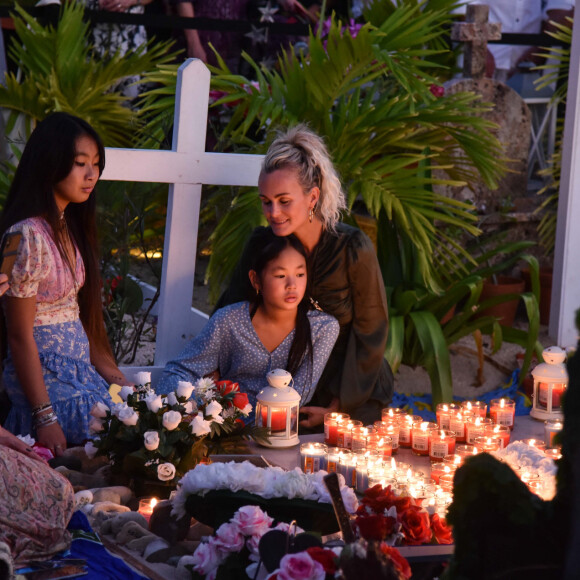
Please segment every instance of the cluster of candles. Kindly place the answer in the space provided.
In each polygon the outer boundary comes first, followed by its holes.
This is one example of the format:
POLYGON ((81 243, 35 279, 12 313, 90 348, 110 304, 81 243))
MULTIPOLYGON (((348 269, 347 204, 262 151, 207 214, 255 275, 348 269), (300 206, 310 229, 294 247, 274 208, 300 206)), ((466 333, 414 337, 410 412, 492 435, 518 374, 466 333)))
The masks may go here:
MULTIPOLYGON (((450 503, 454 473, 467 456, 483 452, 494 452, 505 448, 509 443, 515 415, 515 401, 508 399, 492 399, 488 418, 486 404, 480 401, 467 401, 460 404, 438 404, 436 411, 436 422, 429 422, 420 417, 407 414, 402 409, 390 408, 383 409, 382 419, 371 426, 364 426, 343 413, 328 413, 324 419, 325 443, 306 443, 301 445, 301 467, 306 473, 321 470, 342 473, 347 484, 360 492, 378 483, 385 487, 390 485, 395 493, 411 495, 436 511, 445 508, 450 503), (409 464, 395 461, 394 456, 401 448, 408 448, 416 455, 428 457, 431 461, 430 474, 412 470, 409 464)), ((556 459, 560 451, 544 447, 553 447, 553 438, 562 427, 561 422, 545 421, 546 441, 526 440, 528 444, 545 451, 547 456, 556 459)), ((530 476, 523 472, 521 478, 529 480, 530 476)))

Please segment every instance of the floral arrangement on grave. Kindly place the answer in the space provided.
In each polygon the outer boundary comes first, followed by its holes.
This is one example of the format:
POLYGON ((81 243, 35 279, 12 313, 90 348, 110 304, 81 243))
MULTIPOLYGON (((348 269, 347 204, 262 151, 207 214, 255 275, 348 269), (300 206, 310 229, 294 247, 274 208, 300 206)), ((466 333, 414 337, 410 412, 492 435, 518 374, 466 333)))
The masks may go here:
POLYGON ((195 385, 185 381, 179 382, 176 390, 166 395, 157 394, 151 387, 150 373, 139 373, 136 379, 137 385, 133 387, 123 386, 119 394, 123 402, 110 408, 102 403, 95 404, 90 412, 92 416, 90 427, 96 437, 85 446, 88 455, 105 455, 111 460, 113 472, 167 482, 174 482, 210 454, 238 448, 250 439, 263 440, 267 435, 266 430, 245 424, 244 420, 252 410, 247 394, 240 392, 238 384, 230 381, 215 381, 205 378, 198 380, 195 385))
POLYGON ((438 544, 453 544, 452 530, 444 518, 435 512, 431 513, 426 509, 420 506, 416 500, 409 496, 398 495, 392 492, 390 486, 384 489, 378 484, 366 490, 357 510, 354 525, 360 537, 370 542, 376 541, 383 542, 390 546, 399 545, 416 545, 433 543, 438 544))
POLYGON ((324 545, 318 535, 305 532, 294 523, 279 522, 274 526, 274 520, 258 506, 248 505, 238 509, 230 520, 217 528, 214 535, 205 539, 191 556, 183 556, 178 563, 178 571, 189 571, 192 579, 239 578, 265 578, 269 580, 316 580, 373 578, 377 580, 408 580, 411 576, 411 569, 405 558, 394 548, 384 543, 368 542, 361 538, 345 546, 343 541, 334 541, 324 545))

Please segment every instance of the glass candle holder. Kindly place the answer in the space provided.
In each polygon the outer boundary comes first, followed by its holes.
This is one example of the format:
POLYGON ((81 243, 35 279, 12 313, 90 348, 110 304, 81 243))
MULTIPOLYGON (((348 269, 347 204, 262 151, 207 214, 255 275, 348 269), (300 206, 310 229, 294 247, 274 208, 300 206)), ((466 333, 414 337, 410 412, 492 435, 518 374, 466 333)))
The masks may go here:
POLYGON ((443 459, 444 464, 452 466, 456 469, 462 465, 464 461, 465 457, 457 454, 448 454, 450 455, 446 455, 443 459))
POLYGON ((328 473, 339 472, 339 468, 340 460, 341 456, 345 450, 345 449, 338 447, 328 447, 327 451, 325 469, 328 473))
POLYGON ((406 415, 401 418, 399 425, 399 446, 402 448, 410 448, 412 440, 412 433, 413 424, 419 421, 424 420, 419 416, 406 415))
POLYGON ((346 485, 353 488, 356 486, 357 466, 357 457, 351 450, 343 450, 339 460, 339 472, 344 476, 346 485))
POLYGON ((439 461, 447 455, 454 454, 455 450, 455 433, 452 431, 440 429, 435 429, 431 431, 429 451, 429 456, 432 461, 439 461))
POLYGON ((439 485, 443 491, 448 492, 453 492, 453 485, 454 473, 442 474, 439 478, 439 485))
POLYGON ((399 408, 394 408, 388 407, 382 409, 381 416, 381 420, 384 421, 397 418, 398 419, 408 414, 403 410, 399 408))
POLYGON ((562 448, 558 446, 558 447, 547 449, 545 451, 545 456, 555 461, 561 458, 562 456, 561 449, 562 448))
POLYGON ((303 443, 300 447, 301 466, 303 473, 314 473, 325 469, 326 458, 328 449, 327 445, 320 443, 303 443))
POLYGON ((482 418, 479 416, 471 416, 465 423, 466 444, 474 444, 476 438, 484 435, 485 425, 492 424, 492 420, 487 418, 482 418))
POLYGON ((379 421, 375 422, 374 426, 377 432, 381 436, 386 436, 391 438, 392 448, 392 454, 396 454, 399 448, 399 440, 400 426, 398 420, 391 420, 389 421, 379 421))
POLYGON ((412 433, 411 450, 416 455, 425 456, 429 455, 430 442, 431 432, 437 428, 436 423, 422 421, 414 424, 412 428, 412 433))
POLYGON ((154 497, 150 498, 143 498, 139 500, 139 504, 138 511, 140 514, 144 516, 148 523, 149 523, 151 517, 154 509, 158 502, 158 499, 154 497))
POLYGON ((465 424, 467 420, 475 415, 472 413, 467 413, 463 411, 458 411, 450 415, 450 423, 449 430, 454 432, 456 437, 456 443, 464 443, 466 439, 465 424))
POLYGON ((510 427, 501 425, 493 424, 486 424, 483 436, 495 438, 500 440, 500 449, 506 448, 510 441, 511 431, 510 427))
POLYGON ((465 444, 456 444, 455 454, 465 458, 472 455, 476 455, 478 452, 477 448, 473 445, 465 444))
POLYGON ((558 419, 549 419, 544 422, 545 444, 547 448, 552 448, 557 445, 554 440, 556 436, 560 433, 563 428, 563 421, 558 419))
POLYGON ((445 474, 453 474, 456 469, 455 466, 451 465, 441 462, 436 462, 431 465, 431 479, 435 484, 439 484, 440 477, 445 474))
POLYGON ((500 442, 499 438, 490 437, 486 436, 478 436, 475 441, 475 446, 480 453, 486 452, 489 453, 500 450, 500 442))
POLYGON ((357 427, 362 427, 363 425, 361 421, 348 419, 346 422, 341 422, 337 427, 337 446, 342 448, 351 449, 352 447, 352 430, 357 427))
POLYGON ((387 435, 375 434, 369 440, 366 448, 379 451, 383 460, 391 457, 393 449, 392 446, 392 438, 387 435))
POLYGON ((461 409, 468 413, 472 413, 484 419, 487 415, 487 404, 482 401, 463 401, 461 404, 461 409))
POLYGON ((369 437, 375 434, 374 427, 357 427, 352 429, 352 451, 366 450, 369 438, 369 437))
POLYGON ((490 416, 493 422, 494 423, 499 425, 506 426, 513 430, 515 415, 515 401, 507 398, 500 398, 496 399, 492 399, 490 405, 490 416))
POLYGON ((380 452, 373 450, 368 449, 364 450, 354 451, 352 455, 356 469, 354 477, 354 486, 357 491, 364 492, 369 486, 369 471, 377 468, 382 467, 382 455, 380 452))
POLYGON ((522 442, 541 451, 545 451, 546 445, 544 441, 537 439, 529 438, 531 439, 526 439, 522 440, 522 442))
POLYGON ((447 430, 451 429, 449 423, 451 414, 460 410, 460 406, 453 403, 449 404, 445 403, 439 403, 436 408, 436 419, 439 429, 447 430))
POLYGON ((338 426, 343 423, 349 420, 351 418, 348 414, 336 412, 332 412, 324 415, 324 427, 325 439, 324 443, 331 446, 337 446, 338 426))

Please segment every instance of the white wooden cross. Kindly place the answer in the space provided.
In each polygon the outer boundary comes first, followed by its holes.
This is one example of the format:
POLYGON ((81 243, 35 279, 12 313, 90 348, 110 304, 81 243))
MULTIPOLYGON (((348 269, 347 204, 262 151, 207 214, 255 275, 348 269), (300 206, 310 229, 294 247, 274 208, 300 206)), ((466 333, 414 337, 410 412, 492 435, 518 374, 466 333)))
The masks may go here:
MULTIPOLYGON (((202 184, 221 185, 257 186, 262 155, 211 153, 205 152, 205 146, 210 80, 210 72, 200 60, 189 59, 179 68, 176 94, 175 117, 172 151, 106 148, 106 166, 102 179, 108 180, 165 183, 170 183, 168 201, 154 367, 147 369, 157 375, 166 362, 178 354, 189 339, 200 331, 208 319, 207 315, 191 307, 194 278, 202 184)), ((130 366, 129 373, 140 370, 130 366)))

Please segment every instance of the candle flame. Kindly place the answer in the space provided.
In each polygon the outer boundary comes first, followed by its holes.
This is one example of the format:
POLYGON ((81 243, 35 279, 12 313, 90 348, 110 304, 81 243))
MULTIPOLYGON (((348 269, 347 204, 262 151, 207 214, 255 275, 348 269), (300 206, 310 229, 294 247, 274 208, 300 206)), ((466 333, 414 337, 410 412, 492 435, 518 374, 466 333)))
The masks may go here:
POLYGON ((488 436, 487 441, 487 445, 491 445, 493 441, 491 437, 490 439, 488 436))
POLYGON ((391 466, 392 470, 396 470, 396 461, 392 456, 391 461, 391 466))
POLYGON ((475 422, 474 422, 476 426, 479 426, 481 423, 481 418, 479 417, 477 418, 476 418, 475 422))
POLYGON ((461 462, 461 457, 457 456, 454 459, 454 463, 455 465, 459 465, 461 462))
POLYGON ((536 441, 534 440, 536 439, 530 439, 528 443, 531 446, 535 446, 536 441))
POLYGON ((502 397, 502 399, 500 399, 500 407, 504 407, 505 405, 505 401, 502 397))
POLYGON ((498 425, 496 425, 493 430, 495 432, 493 433, 498 433, 500 430, 500 426, 498 425))
POLYGON ((378 446, 383 446, 385 442, 384 439, 385 438, 381 438, 378 442, 378 446))
POLYGON ((407 478, 411 478, 412 476, 412 470, 409 468, 407 471, 407 478))
POLYGON ((472 403, 468 401, 466 404, 466 408, 470 410, 472 409, 472 403))
POLYGON ((152 498, 150 502, 151 509, 152 508, 153 508, 157 505, 158 501, 157 498, 152 498))
POLYGON ((450 467, 447 465, 445 465, 444 468, 444 472, 446 473, 450 473, 451 471, 450 467))
POLYGON ((444 404, 442 408, 443 410, 444 411, 448 411, 449 409, 448 405, 444 404))
POLYGON ((428 422, 422 422, 420 426, 420 428, 422 431, 426 431, 428 426, 428 422))

